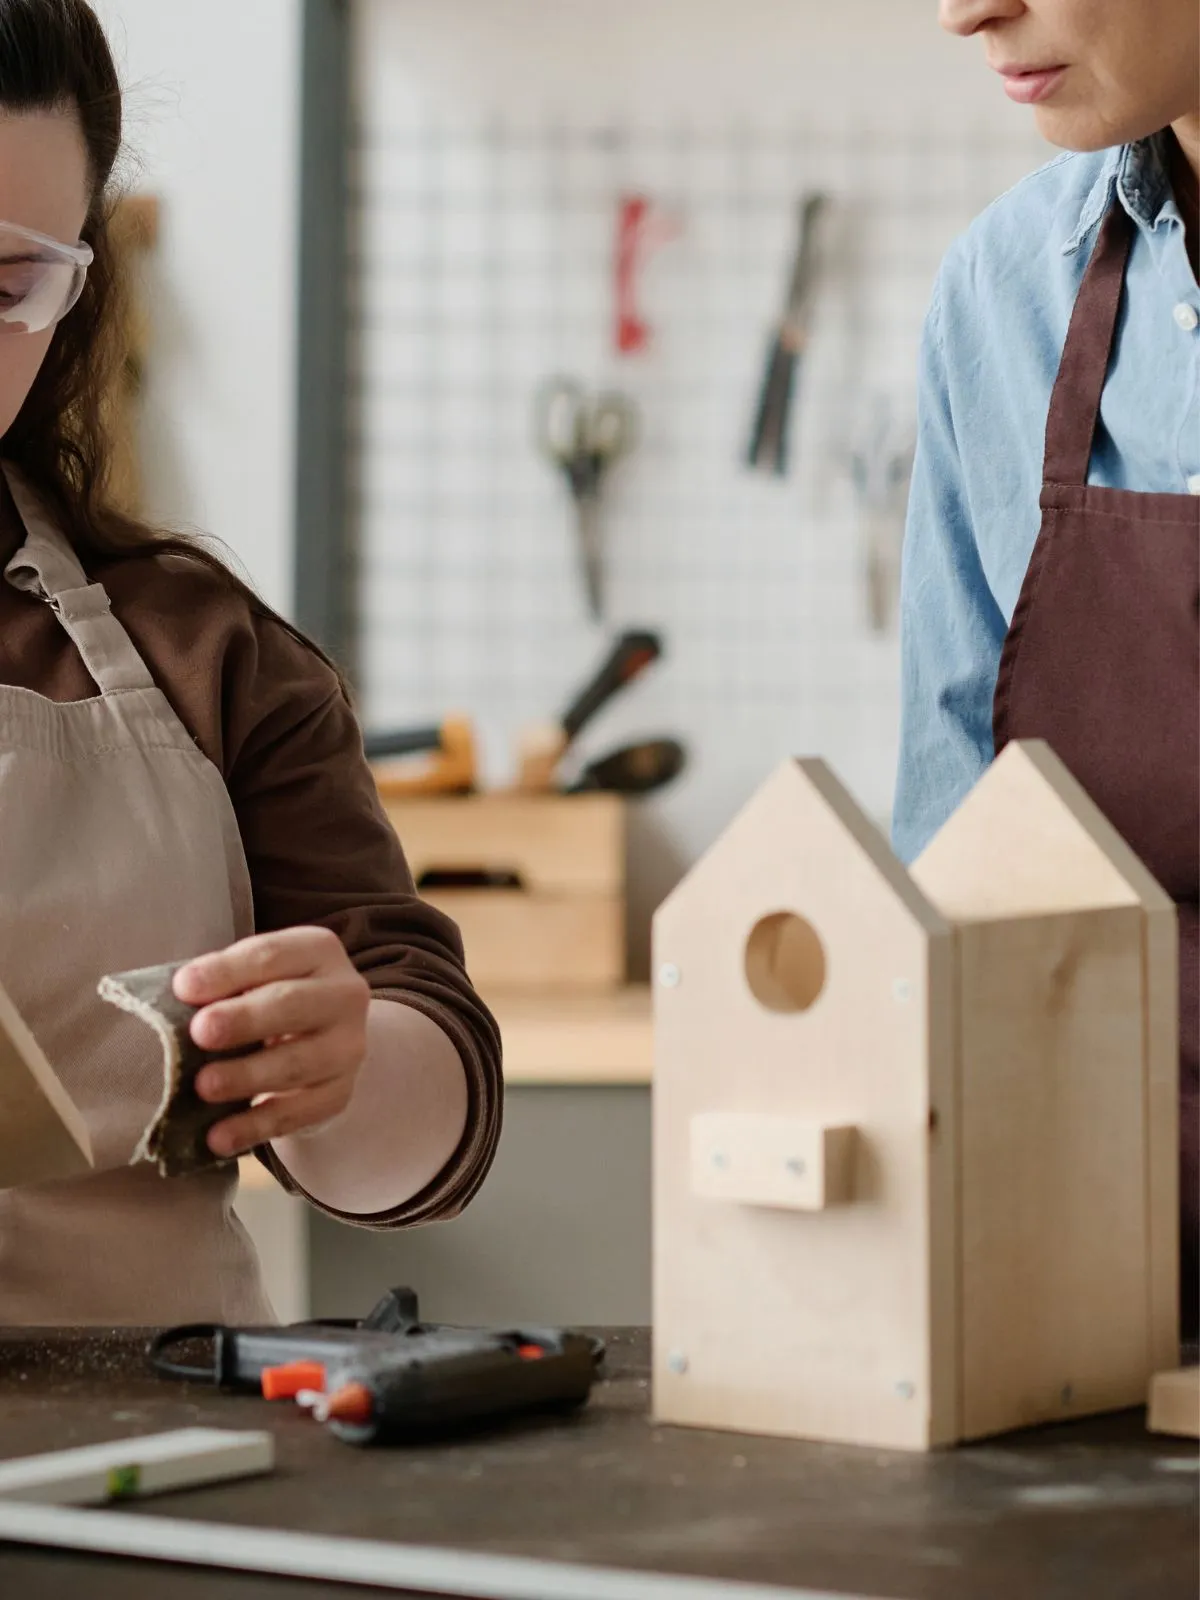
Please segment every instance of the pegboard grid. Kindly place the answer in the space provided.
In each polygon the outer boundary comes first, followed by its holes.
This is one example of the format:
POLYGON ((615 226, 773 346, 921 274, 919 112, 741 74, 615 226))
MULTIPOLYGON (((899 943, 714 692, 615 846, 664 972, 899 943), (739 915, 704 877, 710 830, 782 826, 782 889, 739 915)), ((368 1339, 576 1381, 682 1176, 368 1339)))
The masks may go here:
POLYGON ((1045 157, 1037 138, 945 129, 587 124, 562 116, 536 122, 495 115, 449 121, 405 98, 360 106, 353 156, 351 487, 360 565, 361 668, 366 714, 375 725, 404 724, 460 707, 477 718, 493 775, 502 779, 518 729, 555 711, 603 651, 606 633, 588 620, 578 575, 572 507, 562 482, 533 446, 532 411, 537 384, 555 372, 627 391, 643 414, 640 447, 610 478, 605 497, 609 626, 660 626, 670 660, 609 713, 591 742, 597 748, 646 733, 682 733, 697 758, 690 779, 658 803, 682 858, 697 853, 776 760, 799 751, 824 754, 877 816, 886 819, 896 755, 896 637, 866 628, 858 513, 845 456, 864 397, 883 394, 903 416, 912 414, 919 330, 937 263, 952 237, 992 198, 1045 157), (783 481, 760 478, 741 465, 771 333, 787 287, 800 193, 816 187, 830 194, 813 331, 793 416, 793 472, 783 481), (679 219, 682 233, 655 256, 640 280, 639 306, 654 330, 650 352, 630 358, 614 354, 612 268, 618 196, 642 192, 679 219))

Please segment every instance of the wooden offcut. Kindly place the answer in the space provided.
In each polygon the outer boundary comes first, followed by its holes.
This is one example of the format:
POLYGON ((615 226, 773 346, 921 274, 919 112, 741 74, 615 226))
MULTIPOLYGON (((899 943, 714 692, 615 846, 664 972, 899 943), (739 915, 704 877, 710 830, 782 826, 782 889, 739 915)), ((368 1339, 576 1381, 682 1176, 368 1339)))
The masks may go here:
POLYGON ((0 987, 0 1189, 81 1176, 92 1168, 92 1156, 88 1132, 83 1118, 8 995, 0 987))
POLYGON ((1044 744, 1010 745, 909 872, 822 762, 786 762, 655 917, 655 1410, 660 1420, 917 1450, 1141 1403, 1152 1372, 1171 1363, 1178 1321, 1175 907, 1044 744))
POLYGON ((1153 1379, 1150 1387, 1147 1424, 1150 1431, 1183 1437, 1200 1438, 1200 1367, 1192 1366, 1178 1370, 1159 1373, 1153 1379))

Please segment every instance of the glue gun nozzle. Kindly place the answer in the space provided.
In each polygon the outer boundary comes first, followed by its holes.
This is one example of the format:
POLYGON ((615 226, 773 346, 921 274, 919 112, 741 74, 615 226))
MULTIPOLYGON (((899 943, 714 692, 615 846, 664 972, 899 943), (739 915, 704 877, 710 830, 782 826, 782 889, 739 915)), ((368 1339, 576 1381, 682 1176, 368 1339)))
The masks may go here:
POLYGON ((323 1406, 324 1420, 364 1426, 372 1421, 374 1414, 374 1396, 365 1384, 352 1382, 344 1385, 335 1392, 327 1397, 323 1406))

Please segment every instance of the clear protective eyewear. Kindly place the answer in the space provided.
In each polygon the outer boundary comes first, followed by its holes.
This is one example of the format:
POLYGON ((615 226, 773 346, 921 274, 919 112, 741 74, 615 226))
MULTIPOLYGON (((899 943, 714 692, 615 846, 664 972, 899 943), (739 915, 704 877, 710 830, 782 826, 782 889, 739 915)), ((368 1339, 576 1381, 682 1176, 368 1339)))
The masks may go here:
POLYGON ((85 243, 67 244, 24 227, 0 221, 0 334, 43 332, 63 319, 79 300, 94 251, 85 243))

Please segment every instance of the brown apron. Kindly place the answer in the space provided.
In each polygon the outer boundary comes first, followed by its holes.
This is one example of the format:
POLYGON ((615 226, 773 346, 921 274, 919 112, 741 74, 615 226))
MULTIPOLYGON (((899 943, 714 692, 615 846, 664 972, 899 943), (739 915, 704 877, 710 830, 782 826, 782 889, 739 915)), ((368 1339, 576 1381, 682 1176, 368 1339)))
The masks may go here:
POLYGON ((1134 224, 1115 200, 1105 219, 1074 308, 1048 415, 1040 531, 1003 649, 994 704, 995 751, 1013 739, 1042 738, 1054 749, 1178 906, 1180 938, 1181 1311, 1184 1337, 1195 1337, 1197 1323, 1198 1211, 1198 1027, 1200 1011, 1197 903, 1200 896, 1200 498, 1191 495, 1136 492, 1089 486, 1087 475, 1117 324, 1134 224))
POLYGON ((97 998, 102 975, 219 949, 253 930, 252 893, 236 817, 221 775, 200 751, 154 680, 99 584, 90 584, 74 552, 14 472, 4 468, 27 538, 5 569, 5 580, 49 603, 101 692, 95 697, 63 705, 18 687, 0 685, 0 978, 87 1121, 97 1170, 88 1178, 0 1191, 0 1324, 156 1324, 198 1320, 230 1322, 272 1320, 253 1247, 233 1209, 236 1168, 165 1181, 150 1164, 128 1165, 161 1097, 160 1047, 152 1030, 97 998))

